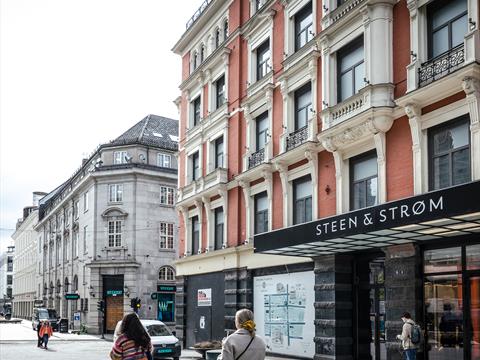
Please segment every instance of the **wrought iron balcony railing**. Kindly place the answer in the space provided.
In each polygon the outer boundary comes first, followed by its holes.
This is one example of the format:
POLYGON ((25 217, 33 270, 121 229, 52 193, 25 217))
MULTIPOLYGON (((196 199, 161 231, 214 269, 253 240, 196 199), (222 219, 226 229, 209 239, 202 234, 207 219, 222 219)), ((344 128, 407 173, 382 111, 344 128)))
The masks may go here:
POLYGON ((265 158, 265 148, 263 148, 251 154, 248 159, 248 169, 252 168, 259 165, 264 162, 265 158))
POLYGON ((460 67, 460 65, 465 62, 465 52, 464 45, 462 44, 433 59, 423 63, 419 69, 418 86, 421 87, 429 84, 449 74, 460 67))
POLYGON ((308 126, 303 126, 305 127, 300 128, 289 134, 287 138, 286 139, 286 151, 288 151, 300 145, 305 142, 308 138, 308 126))

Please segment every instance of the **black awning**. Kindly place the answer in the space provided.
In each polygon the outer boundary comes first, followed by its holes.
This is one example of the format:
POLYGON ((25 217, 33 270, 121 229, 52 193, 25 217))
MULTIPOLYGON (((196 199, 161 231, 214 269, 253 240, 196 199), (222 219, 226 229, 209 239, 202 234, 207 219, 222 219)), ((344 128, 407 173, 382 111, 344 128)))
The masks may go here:
POLYGON ((370 249, 412 242, 421 242, 472 234, 476 234, 480 237, 480 181, 465 184, 444 189, 330 217, 254 236, 255 252, 260 253, 296 256, 315 256, 336 253, 370 249))

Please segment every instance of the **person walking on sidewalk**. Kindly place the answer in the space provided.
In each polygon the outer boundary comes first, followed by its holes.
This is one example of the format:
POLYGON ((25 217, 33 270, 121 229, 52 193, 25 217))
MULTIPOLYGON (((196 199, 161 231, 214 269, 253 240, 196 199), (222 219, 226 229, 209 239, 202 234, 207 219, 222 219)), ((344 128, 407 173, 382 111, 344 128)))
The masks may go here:
POLYGON ((49 322, 47 321, 46 320, 40 330, 40 336, 42 337, 42 341, 44 345, 44 349, 47 350, 48 350, 48 341, 51 336, 52 336, 53 332, 52 327, 51 327, 49 322))
POLYGON ((255 334, 255 329, 256 325, 254 321, 254 316, 252 311, 248 309, 242 309, 236 312, 235 323, 237 331, 232 334, 223 340, 221 353, 217 360, 264 360, 266 355, 266 345, 264 340, 255 334))
POLYGON ((402 321, 404 322, 402 329, 402 334, 397 335, 397 339, 402 340, 402 347, 404 351, 404 355, 406 360, 416 360, 417 345, 412 341, 413 329, 416 324, 411 318, 410 312, 405 312, 402 317, 402 321))
POLYGON ((41 328, 43 325, 43 321, 39 321, 39 324, 37 326, 37 347, 41 348, 43 347, 42 343, 43 344, 42 338, 40 334, 41 328))
POLYGON ((151 358, 151 353, 153 350, 150 337, 140 321, 136 313, 129 313, 124 316, 122 320, 120 334, 121 334, 115 341, 109 356, 113 360, 147 360, 151 358))

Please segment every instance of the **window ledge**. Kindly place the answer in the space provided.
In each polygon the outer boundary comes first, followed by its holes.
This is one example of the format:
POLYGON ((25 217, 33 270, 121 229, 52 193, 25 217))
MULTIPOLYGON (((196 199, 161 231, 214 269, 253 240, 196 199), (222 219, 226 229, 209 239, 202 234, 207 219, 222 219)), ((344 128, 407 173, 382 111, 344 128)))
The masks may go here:
POLYGON ((167 249, 159 248, 159 250, 158 248, 159 252, 168 253, 175 253, 176 249, 167 249))

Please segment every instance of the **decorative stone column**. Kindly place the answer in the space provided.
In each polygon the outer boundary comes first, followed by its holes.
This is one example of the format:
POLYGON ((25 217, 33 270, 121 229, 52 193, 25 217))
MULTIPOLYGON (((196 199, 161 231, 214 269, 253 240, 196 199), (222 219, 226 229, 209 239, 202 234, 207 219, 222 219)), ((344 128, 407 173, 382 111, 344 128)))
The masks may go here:
POLYGON ((237 310, 244 308, 253 309, 253 280, 251 272, 245 268, 236 268, 224 270, 225 278, 225 331, 236 332, 235 321, 235 314, 237 310))
POLYGON ((314 274, 315 272, 315 339, 315 351, 314 360, 353 360, 353 341, 352 320, 353 316, 352 273, 352 261, 351 256, 345 255, 327 255, 329 256, 319 257, 314 259, 315 263, 314 274))
POLYGON ((186 335, 186 309, 187 299, 186 301, 187 294, 186 290, 187 282, 187 277, 181 276, 177 276, 176 279, 175 309, 175 319, 176 323, 175 327, 176 331, 176 336, 182 343, 185 347, 186 335))
POLYGON ((250 240, 252 235, 252 215, 250 209, 251 198, 250 193, 250 185, 248 181, 240 181, 239 184, 243 191, 245 206, 245 214, 246 220, 245 225, 246 223, 245 230, 245 241, 247 244, 250 240))
POLYGON ((466 102, 469 108, 470 120, 471 148, 472 180, 480 180, 480 79, 472 77, 467 77, 463 79, 463 88, 466 94, 466 102))
POLYGON ((414 195, 422 194, 423 184, 423 179, 422 174, 423 170, 422 161, 422 154, 423 140, 421 126, 421 111, 420 107, 415 104, 407 104, 405 107, 405 112, 409 119, 409 121, 412 139, 413 172, 414 178, 413 177, 414 186, 414 195))
MULTIPOLYGON (((408 311, 417 322, 420 318, 422 303, 422 283, 420 267, 421 263, 420 253, 417 247, 411 243, 404 245, 393 246, 385 248, 385 279, 386 299, 385 303, 386 319, 385 326, 386 338, 387 360, 398 360, 402 359, 401 354, 399 351, 400 343, 395 337, 401 333, 403 324, 401 317, 404 312, 408 311)), ((416 359, 423 359, 419 353, 416 359)))

